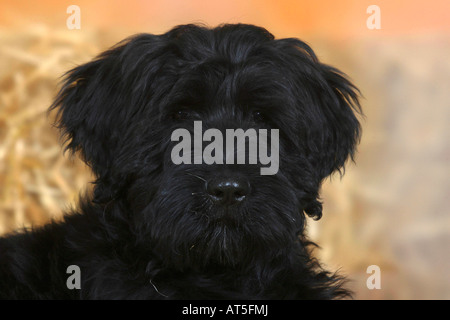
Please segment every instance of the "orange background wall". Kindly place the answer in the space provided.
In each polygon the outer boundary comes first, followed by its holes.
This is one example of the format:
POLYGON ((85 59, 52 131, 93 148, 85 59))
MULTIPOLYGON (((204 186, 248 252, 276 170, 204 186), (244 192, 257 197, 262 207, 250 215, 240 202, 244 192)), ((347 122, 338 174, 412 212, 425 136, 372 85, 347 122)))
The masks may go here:
POLYGON ((279 36, 292 35, 293 32, 305 35, 320 35, 336 38, 371 35, 365 24, 367 17, 366 9, 369 5, 376 4, 382 9, 382 29, 377 31, 377 35, 415 35, 422 33, 450 31, 450 2, 446 0, 425 1, 421 0, 344 0, 336 1, 314 0, 286 0, 282 1, 268 0, 249 0, 210 1, 194 0, 187 1, 165 0, 150 1, 142 0, 127 1, 117 0, 102 0, 96 1, 82 0, 72 1, 50 0, 33 1, 25 0, 1 0, 0 25, 17 26, 32 23, 43 23, 55 26, 64 25, 67 18, 66 9, 71 3, 80 6, 82 14, 82 28, 124 28, 142 31, 146 29, 156 33, 163 32, 177 24, 199 21, 212 25, 227 22, 244 22, 264 25, 279 36))

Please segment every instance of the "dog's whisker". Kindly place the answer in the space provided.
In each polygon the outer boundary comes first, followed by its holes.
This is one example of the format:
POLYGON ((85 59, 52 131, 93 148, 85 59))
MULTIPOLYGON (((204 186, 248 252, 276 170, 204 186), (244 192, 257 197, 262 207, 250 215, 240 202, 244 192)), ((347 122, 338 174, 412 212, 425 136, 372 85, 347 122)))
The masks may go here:
POLYGON ((197 175, 193 174, 189 172, 185 173, 192 176, 193 176, 205 182, 207 182, 205 179, 197 175))
POLYGON ((153 287, 157 293, 166 298, 170 297, 169 296, 162 293, 158 290, 156 286, 152 281, 152 279, 150 279, 150 283, 153 287))
POLYGON ((285 216, 288 217, 289 220, 293 222, 297 222, 295 221, 297 220, 290 215, 284 212, 280 212, 285 216))

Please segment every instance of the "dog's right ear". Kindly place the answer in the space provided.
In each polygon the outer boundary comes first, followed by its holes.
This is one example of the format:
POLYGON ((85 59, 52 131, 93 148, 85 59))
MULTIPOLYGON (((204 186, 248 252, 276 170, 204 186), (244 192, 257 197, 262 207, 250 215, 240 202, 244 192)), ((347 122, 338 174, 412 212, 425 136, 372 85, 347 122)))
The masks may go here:
POLYGON ((49 111, 57 109, 56 125, 61 131, 62 137, 66 145, 65 149, 73 153, 79 151, 82 158, 93 170, 94 174, 98 177, 102 175, 104 170, 108 167, 115 137, 109 125, 115 116, 116 94, 118 87, 117 79, 120 75, 116 62, 114 51, 108 51, 100 56, 95 60, 77 67, 67 72, 64 77, 62 86, 49 111))
POLYGON ((91 167, 96 177, 96 195, 99 188, 106 191, 98 198, 113 198, 115 189, 119 187, 112 173, 115 159, 119 152, 118 148, 125 144, 125 137, 135 118, 139 116, 140 108, 145 97, 142 92, 148 95, 150 90, 147 85, 152 82, 152 78, 157 72, 157 55, 161 55, 163 50, 159 37, 151 34, 140 34, 119 43, 90 62, 76 67, 69 71, 64 75, 61 88, 49 110, 57 110, 55 126, 60 129, 63 140, 66 145, 65 149, 73 153, 78 152, 83 160, 91 167), (140 67, 145 64, 145 68, 140 67))

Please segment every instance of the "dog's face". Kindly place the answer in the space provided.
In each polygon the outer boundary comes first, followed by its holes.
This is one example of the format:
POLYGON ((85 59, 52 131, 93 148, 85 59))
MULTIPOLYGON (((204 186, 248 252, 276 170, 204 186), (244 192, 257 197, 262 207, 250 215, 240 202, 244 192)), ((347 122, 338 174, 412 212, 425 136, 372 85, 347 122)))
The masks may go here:
POLYGON ((333 172, 342 168, 347 158, 353 156, 360 132, 359 124, 354 114, 359 108, 356 89, 338 70, 320 63, 307 45, 296 38, 276 40, 264 29, 248 25, 227 25, 212 29, 189 25, 178 27, 160 36, 145 34, 135 36, 99 56, 96 60, 69 71, 53 108, 59 108, 59 124, 68 140, 68 149, 78 150, 97 176, 94 201, 104 206, 113 201, 120 202, 128 216, 115 218, 128 221, 138 240, 149 245, 156 254, 175 266, 236 265, 258 259, 270 259, 284 254, 290 250, 304 229, 304 213, 319 219, 322 213, 318 192, 322 181, 333 172), (261 175, 262 164, 216 164, 173 163, 172 152, 177 142, 171 139, 174 130, 182 128, 194 133, 194 121, 201 121, 203 131, 213 128, 226 135, 226 129, 278 129, 279 168, 275 174, 261 175))

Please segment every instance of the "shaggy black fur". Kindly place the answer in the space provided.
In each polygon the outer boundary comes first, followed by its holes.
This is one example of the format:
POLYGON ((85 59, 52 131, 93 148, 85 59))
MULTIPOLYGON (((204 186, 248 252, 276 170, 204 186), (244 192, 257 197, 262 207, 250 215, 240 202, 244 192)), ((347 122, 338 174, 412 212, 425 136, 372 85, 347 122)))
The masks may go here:
POLYGON ((312 243, 305 238, 305 213, 318 220, 323 213, 318 194, 322 181, 336 170, 341 172, 348 157, 352 158, 360 135, 360 126, 355 114, 360 112, 357 89, 339 70, 319 62, 311 48, 299 39, 276 39, 265 29, 251 25, 235 24, 210 29, 196 25, 181 25, 162 35, 140 34, 127 39, 90 62, 75 68, 67 73, 61 90, 51 108, 58 111, 58 124, 67 140, 67 149, 80 154, 96 175, 94 194, 81 199, 79 208, 66 215, 63 222, 54 222, 43 227, 0 238, 0 298, 121 299, 245 298, 265 299, 328 299, 346 296, 342 278, 323 270, 311 254, 312 243), (260 165, 174 165, 170 159, 173 143, 170 138, 174 129, 182 127, 193 129, 193 120, 202 120, 204 129, 217 128, 223 131, 227 128, 278 128, 280 132, 280 169, 276 175, 260 175, 260 165), (206 190, 206 183, 215 177, 247 179, 250 189, 244 200, 230 206, 215 203, 206 190), (66 285, 68 265, 78 265, 81 270, 81 289, 69 290, 66 285))

